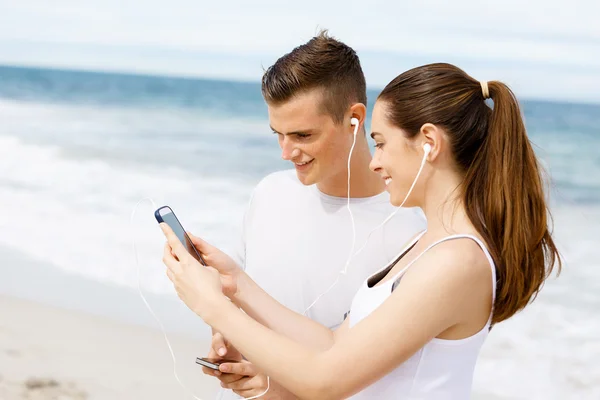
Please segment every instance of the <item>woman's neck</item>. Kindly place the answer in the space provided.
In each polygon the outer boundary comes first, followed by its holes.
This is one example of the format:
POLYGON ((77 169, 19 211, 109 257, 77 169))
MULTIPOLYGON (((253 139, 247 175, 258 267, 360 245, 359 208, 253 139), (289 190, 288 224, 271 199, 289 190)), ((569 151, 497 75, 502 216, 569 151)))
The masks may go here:
POLYGON ((468 216, 462 200, 462 188, 459 186, 463 179, 455 173, 445 173, 431 178, 426 189, 423 205, 421 207, 427 219, 427 236, 432 237, 441 237, 454 234, 472 234, 479 235, 473 226, 468 216))

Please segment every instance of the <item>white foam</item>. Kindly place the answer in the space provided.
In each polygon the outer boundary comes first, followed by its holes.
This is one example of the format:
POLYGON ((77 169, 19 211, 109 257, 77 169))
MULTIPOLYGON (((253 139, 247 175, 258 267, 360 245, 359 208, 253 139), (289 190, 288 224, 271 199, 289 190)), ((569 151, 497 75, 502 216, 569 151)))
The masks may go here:
POLYGON ((477 365, 474 386, 475 399, 554 399, 558 400, 579 399, 600 399, 600 343, 598 336, 600 325, 597 313, 600 308, 600 250, 596 244, 599 236, 600 208, 588 208, 564 207, 555 211, 556 221, 555 238, 565 261, 562 274, 557 278, 549 279, 536 301, 522 312, 493 328, 483 349, 477 365))
MULTIPOLYGON (((132 262, 129 216, 134 205, 140 198, 151 196, 159 205, 170 204, 187 229, 202 236, 227 250, 231 249, 239 232, 243 213, 250 191, 248 184, 212 179, 206 176, 194 176, 178 169, 117 168, 97 160, 86 161, 60 158, 60 148, 25 144, 13 137, 0 137, 0 201, 3 211, 0 221, 0 242, 24 252, 35 258, 52 263, 67 271, 83 275, 89 278, 130 286, 135 286, 136 274, 132 262)), ((161 292, 173 291, 164 274, 164 267, 160 261, 164 240, 155 220, 151 205, 140 206, 136 222, 136 231, 144 273, 144 284, 150 291, 161 292)))

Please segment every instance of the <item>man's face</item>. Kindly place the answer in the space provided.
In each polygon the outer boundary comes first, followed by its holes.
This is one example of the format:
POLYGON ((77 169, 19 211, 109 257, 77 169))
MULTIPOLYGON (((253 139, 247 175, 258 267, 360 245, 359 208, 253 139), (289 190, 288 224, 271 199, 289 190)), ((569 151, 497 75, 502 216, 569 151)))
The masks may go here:
POLYGON ((268 111, 271 128, 278 136, 279 144, 282 150, 282 159, 291 161, 295 166, 298 178, 303 184, 308 185, 325 182, 340 176, 345 176, 347 159, 352 142, 351 125, 347 124, 335 124, 331 116, 325 112, 322 106, 322 90, 315 89, 296 96, 285 103, 276 106, 268 105, 268 111))

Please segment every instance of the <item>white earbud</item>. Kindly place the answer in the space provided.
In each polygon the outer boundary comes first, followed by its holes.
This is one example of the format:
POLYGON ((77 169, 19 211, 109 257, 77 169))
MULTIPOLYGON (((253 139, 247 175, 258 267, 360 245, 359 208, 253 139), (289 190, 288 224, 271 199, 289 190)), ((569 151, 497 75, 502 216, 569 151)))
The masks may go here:
POLYGON ((423 147, 425 153, 425 157, 430 153, 432 148, 430 144, 429 143, 425 143, 423 147))
MULTIPOLYGON (((358 118, 354 117, 350 120, 351 126, 354 126, 353 134, 354 136, 354 141, 356 141, 357 132, 358 132, 360 124, 358 118)), ((354 144, 353 142, 353 146, 354 148, 354 144)), ((351 151, 352 153, 352 150, 351 151)))

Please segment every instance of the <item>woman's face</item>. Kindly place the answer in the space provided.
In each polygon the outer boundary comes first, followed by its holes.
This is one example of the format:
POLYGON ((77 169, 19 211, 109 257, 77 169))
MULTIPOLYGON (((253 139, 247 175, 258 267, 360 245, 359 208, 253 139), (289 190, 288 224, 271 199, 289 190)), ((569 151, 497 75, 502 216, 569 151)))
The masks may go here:
MULTIPOLYGON (((399 206, 403 203, 407 194, 417 175, 423 156, 422 143, 418 143, 418 139, 409 139, 403 130, 395 126, 391 125, 387 117, 387 103, 379 100, 375 103, 372 118, 372 136, 376 144, 376 149, 369 168, 380 175, 385 181, 387 190, 390 194, 390 201, 392 205, 399 206)), ((409 197, 402 206, 406 207, 420 206, 422 195, 422 180, 419 179, 409 197)))

